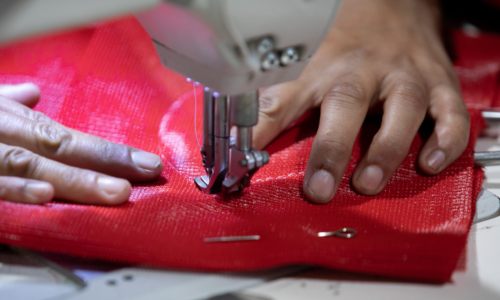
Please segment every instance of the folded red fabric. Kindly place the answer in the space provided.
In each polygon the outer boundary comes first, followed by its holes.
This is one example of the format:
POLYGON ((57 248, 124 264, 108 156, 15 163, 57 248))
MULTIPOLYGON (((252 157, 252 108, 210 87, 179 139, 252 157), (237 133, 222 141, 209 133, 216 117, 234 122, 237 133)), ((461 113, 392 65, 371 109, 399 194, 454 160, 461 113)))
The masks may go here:
MULTIPOLYGON (((449 279, 464 248, 483 174, 473 163, 473 145, 481 124, 477 111, 472 109, 472 131, 470 144, 463 156, 440 175, 431 177, 420 174, 416 167, 416 160, 423 136, 416 137, 409 155, 381 194, 373 197, 357 195, 349 186, 349 178, 377 122, 365 127, 354 150, 352 161, 334 200, 328 205, 313 205, 304 200, 301 190, 304 170, 316 124, 311 119, 288 130, 270 146, 271 161, 255 175, 250 187, 238 198, 230 200, 202 193, 195 188, 192 178, 203 173, 195 132, 201 130, 201 119, 194 120, 195 100, 200 111, 202 103, 200 89, 195 90, 184 79, 161 65, 146 34, 134 19, 125 19, 112 23, 9 46, 0 50, 0 82, 35 82, 41 87, 43 96, 37 109, 66 125, 120 143, 124 143, 160 154, 164 162, 163 180, 152 184, 135 186, 130 202, 118 207, 99 207, 57 202, 39 206, 18 204, 0 201, 0 242, 34 249, 101 259, 174 268, 244 271, 293 264, 309 264, 344 270, 427 281, 445 281, 449 279), (259 241, 228 243, 204 243, 206 237, 254 234, 262 236, 259 241), (316 237, 317 232, 337 230, 344 227, 354 228, 359 233, 352 239, 316 237)), ((466 98, 477 106, 487 107, 496 96, 498 81, 492 82, 492 76, 498 75, 498 54, 492 52, 490 58, 473 60, 481 52, 466 43, 471 39, 457 32, 459 63, 458 71, 462 78, 466 98)), ((499 45, 499 37, 487 37, 499 45)))

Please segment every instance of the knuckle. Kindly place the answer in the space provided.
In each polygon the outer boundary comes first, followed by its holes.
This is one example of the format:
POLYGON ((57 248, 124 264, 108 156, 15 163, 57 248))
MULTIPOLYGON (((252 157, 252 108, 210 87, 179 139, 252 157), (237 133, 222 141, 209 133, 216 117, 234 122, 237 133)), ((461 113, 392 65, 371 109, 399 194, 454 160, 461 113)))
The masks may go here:
POLYGON ((86 194, 93 193, 96 189, 100 189, 97 183, 98 173, 89 170, 81 169, 75 167, 69 166, 64 166, 57 171, 64 176, 64 181, 55 181, 51 183, 57 186, 63 186, 67 189, 77 191, 82 194, 86 194))
POLYGON ((449 148, 460 148, 462 149, 466 147, 469 142, 469 132, 468 127, 458 127, 449 125, 440 130, 439 135, 441 137, 441 141, 444 147, 449 148))
POLYGON ((329 138, 319 138, 317 142, 318 148, 317 146, 318 151, 316 152, 326 159, 329 157, 333 157, 340 160, 347 159, 351 156, 352 152, 352 147, 346 143, 336 140, 329 138))
POLYGON ((105 161, 112 162, 116 164, 125 164, 129 161, 128 159, 132 154, 131 148, 124 145, 117 144, 110 142, 104 141, 99 148, 99 154, 105 161))
POLYGON ((280 101, 280 96, 275 93, 263 93, 259 98, 259 117, 261 117, 267 121, 271 123, 276 123, 274 124, 280 125, 284 110, 283 107, 281 99, 280 101))
POLYGON ((17 147, 7 147, 6 151, 2 151, 1 155, 3 163, 2 173, 10 176, 27 177, 34 173, 39 163, 39 157, 31 152, 27 150, 17 147))
POLYGON ((269 95, 262 95, 259 99, 259 120, 263 120, 267 123, 273 124, 275 126, 280 130, 282 130, 289 124, 285 124, 285 119, 284 121, 283 115, 286 111, 281 103, 281 102, 277 96, 269 95))
POLYGON ((97 179, 98 177, 96 173, 91 171, 85 170, 81 170, 74 168, 68 168, 65 172, 67 178, 66 183, 70 186, 78 188, 82 191, 88 191, 97 187, 97 179))
POLYGON ((435 111, 435 114, 443 113, 458 119, 459 122, 462 122, 468 126, 470 122, 470 118, 469 113, 461 95, 459 90, 448 84, 442 84, 434 87, 431 91, 430 97, 433 98, 438 99, 444 104, 439 111, 435 111))
POLYGON ((21 195, 25 195, 29 194, 28 189, 28 181, 25 181, 20 184, 18 184, 16 191, 16 193, 21 195))
POLYGON ((358 109, 362 104, 366 96, 365 90, 361 84, 354 80, 352 81, 344 81, 336 83, 330 89, 325 96, 325 99, 332 99, 331 104, 343 108, 354 109, 358 109))
POLYGON ((439 78, 452 78, 453 71, 448 68, 445 68, 444 66, 437 64, 439 65, 436 65, 432 68, 429 70, 439 78))
POLYGON ((32 130, 35 138, 36 146, 37 150, 43 153, 52 155, 54 156, 59 155, 67 149, 72 139, 72 135, 65 129, 57 125, 52 122, 35 122, 32 130))
POLYGON ((447 103, 453 104, 457 107, 461 107, 465 110, 465 105, 462 100, 459 89, 448 83, 440 83, 432 87, 430 93, 430 97, 438 99, 447 103))
POLYGON ((261 111, 271 113, 280 110, 280 106, 278 97, 274 95, 270 95, 269 93, 264 93, 260 95, 259 100, 259 108, 261 111))
POLYGON ((470 128, 470 115, 467 109, 463 106, 464 107, 458 108, 452 113, 456 116, 458 125, 459 124, 463 126, 455 126, 457 127, 464 131, 468 132, 470 128))
POLYGON ((427 94, 427 90, 423 85, 418 83, 414 81, 404 81, 396 83, 392 95, 398 99, 397 100, 401 105, 408 106, 414 109, 426 109, 429 102, 429 98, 427 94))
POLYGON ((457 147, 463 149, 468 145, 469 139, 469 132, 467 131, 463 131, 465 132, 458 132, 458 134, 456 134, 456 143, 457 147))
POLYGON ((36 122, 44 122, 51 123, 53 122, 49 117, 42 113, 34 110, 27 108, 23 110, 23 111, 26 118, 36 122))
POLYGON ((450 63, 442 64, 444 63, 437 63, 437 65, 435 61, 431 61, 426 64, 430 66, 429 71, 435 76, 433 77, 442 79, 446 80, 449 83, 458 88, 460 84, 459 79, 452 64, 450 63))
POLYGON ((387 163, 394 162, 398 162, 406 157, 409 151, 410 143, 396 136, 392 135, 391 136, 375 138, 373 143, 375 152, 375 156, 379 157, 383 162, 387 163))

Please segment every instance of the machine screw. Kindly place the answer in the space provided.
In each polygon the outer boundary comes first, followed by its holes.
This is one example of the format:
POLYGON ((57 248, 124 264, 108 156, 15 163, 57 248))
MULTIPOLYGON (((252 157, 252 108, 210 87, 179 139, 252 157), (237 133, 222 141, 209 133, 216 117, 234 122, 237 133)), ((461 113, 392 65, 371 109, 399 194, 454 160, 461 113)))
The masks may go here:
POLYGON ((263 164, 267 164, 269 161, 269 153, 266 151, 261 151, 262 157, 263 157, 262 160, 263 164))
POLYGON ((261 66, 262 70, 266 71, 279 67, 280 63, 280 60, 278 56, 275 52, 270 52, 265 55, 264 56, 261 62, 261 66))
POLYGON ((296 48, 292 47, 288 47, 290 48, 286 48, 282 53, 280 59, 280 61, 283 66, 287 66, 288 65, 296 62, 299 61, 299 54, 296 48))
POLYGON ((271 51, 275 48, 275 44, 273 39, 269 37, 264 37, 259 41, 257 45, 257 49, 258 53, 262 55, 267 53, 271 51))

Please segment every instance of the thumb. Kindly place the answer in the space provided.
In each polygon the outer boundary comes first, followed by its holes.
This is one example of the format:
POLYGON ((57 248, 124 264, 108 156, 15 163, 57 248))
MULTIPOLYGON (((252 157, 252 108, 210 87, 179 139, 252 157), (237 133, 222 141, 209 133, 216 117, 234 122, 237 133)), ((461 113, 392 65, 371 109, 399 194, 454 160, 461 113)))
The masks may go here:
POLYGON ((265 147, 294 121, 299 118, 302 114, 310 108, 310 104, 306 100, 304 89, 300 87, 303 85, 298 81, 284 83, 261 89, 259 99, 259 118, 258 123, 253 130, 253 144, 256 149, 261 149, 265 147))

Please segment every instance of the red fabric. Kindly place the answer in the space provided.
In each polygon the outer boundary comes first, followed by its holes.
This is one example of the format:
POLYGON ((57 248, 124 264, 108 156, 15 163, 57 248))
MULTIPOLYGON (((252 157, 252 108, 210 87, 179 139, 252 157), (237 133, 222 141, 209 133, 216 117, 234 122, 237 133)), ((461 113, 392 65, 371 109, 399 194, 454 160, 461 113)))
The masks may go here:
POLYGON ((498 7, 496 8, 500 8, 500 0, 487 0, 486 2, 492 5, 498 7))
POLYGON ((496 34, 483 33, 478 36, 469 36, 457 30, 454 35, 454 46, 457 54, 456 61, 456 70, 461 80, 463 96, 470 107, 478 109, 493 107, 500 108, 500 36, 496 34))
MULTIPOLYGON (((418 173, 414 164, 423 139, 417 136, 407 158, 380 195, 373 197, 357 195, 349 187, 349 178, 369 139, 370 132, 364 129, 339 191, 332 203, 320 207, 304 201, 301 190, 303 175, 315 127, 306 122, 287 131, 270 146, 271 162, 256 174, 250 187, 238 199, 225 199, 201 193, 194 187, 193 178, 203 172, 193 126, 194 100, 192 87, 180 76, 161 67, 147 36, 135 21, 127 19, 101 26, 10 46, 0 51, 0 82, 18 82, 33 81, 41 86, 43 97, 37 109, 66 125, 117 142, 124 143, 160 154, 164 161, 163 181, 147 185, 135 186, 129 203, 118 207, 87 206, 58 202, 40 206, 18 204, 0 201, 0 242, 34 249, 123 262, 147 264, 164 267, 206 270, 251 270, 291 264, 309 264, 344 270, 429 281, 443 281, 448 280, 464 247, 483 173, 473 167, 473 146, 480 124, 477 112, 472 110, 472 131, 470 144, 464 155, 439 176, 429 177, 418 173), (207 244, 202 241, 205 236, 261 234, 261 240, 254 242, 207 244), (316 238, 316 232, 335 230, 344 227, 354 227, 359 233, 354 239, 316 238)), ((482 54, 483 50, 467 44, 468 38, 457 33, 460 69, 468 102, 486 105, 498 91, 497 67, 482 71, 485 65, 499 66, 498 50, 482 54), (480 70, 472 80, 470 70, 480 70)), ((201 110, 201 92, 198 88, 198 109, 201 110)), ((490 37, 498 45, 500 38, 490 37)), ((201 119, 195 125, 201 131, 201 119)))

